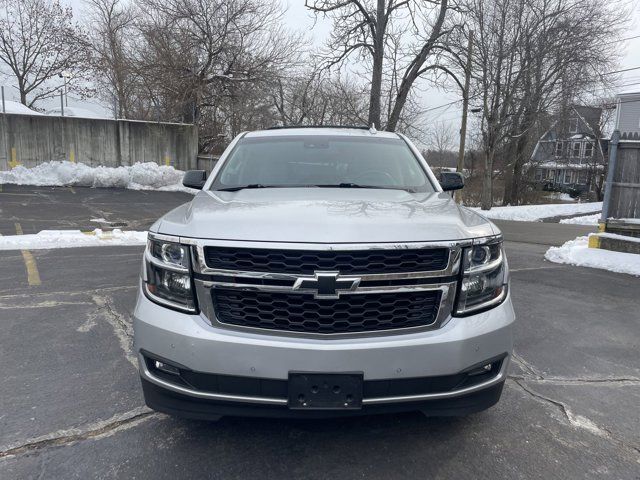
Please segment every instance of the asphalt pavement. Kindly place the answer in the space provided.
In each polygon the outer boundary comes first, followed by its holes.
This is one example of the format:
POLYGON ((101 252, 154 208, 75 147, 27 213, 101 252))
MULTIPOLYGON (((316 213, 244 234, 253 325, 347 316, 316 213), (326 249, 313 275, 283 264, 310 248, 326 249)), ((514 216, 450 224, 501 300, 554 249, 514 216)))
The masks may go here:
MULTIPOLYGON (((216 423, 175 419, 144 408, 132 347, 131 312, 133 308, 142 247, 103 247, 30 251, 32 268, 21 250, 0 252, 0 479, 123 478, 151 479, 172 478, 443 478, 595 478, 640 479, 640 279, 632 276, 545 262, 543 256, 546 249, 593 230, 588 227, 546 223, 496 222, 504 232, 512 276, 512 294, 517 316, 514 362, 500 404, 484 412, 462 418, 426 418, 416 413, 321 421, 291 421, 226 417, 216 423)), ((190 198, 188 194, 105 189, 2 186, 0 193, 0 234, 35 233, 43 229, 146 228, 160 215, 190 198)))

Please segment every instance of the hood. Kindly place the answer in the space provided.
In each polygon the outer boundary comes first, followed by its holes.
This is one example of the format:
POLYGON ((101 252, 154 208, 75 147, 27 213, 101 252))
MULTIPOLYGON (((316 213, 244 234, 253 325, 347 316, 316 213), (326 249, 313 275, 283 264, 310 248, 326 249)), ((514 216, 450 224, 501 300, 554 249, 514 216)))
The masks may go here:
POLYGON ((365 189, 291 188, 271 189, 243 189, 236 192, 199 192, 192 201, 169 212, 152 226, 152 231, 168 235, 207 239, 276 242, 325 243, 372 243, 458 240, 496 234, 500 231, 484 217, 455 203, 448 194, 442 192, 414 194, 399 190, 365 189))

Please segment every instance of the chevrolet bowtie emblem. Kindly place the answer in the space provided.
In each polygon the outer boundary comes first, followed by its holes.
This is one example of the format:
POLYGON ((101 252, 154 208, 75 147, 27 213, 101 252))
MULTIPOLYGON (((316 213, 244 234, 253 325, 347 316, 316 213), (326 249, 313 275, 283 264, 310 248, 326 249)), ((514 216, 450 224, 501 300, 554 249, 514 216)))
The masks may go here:
POLYGON ((321 299, 338 299, 341 293, 351 292, 357 289, 360 282, 360 278, 354 277, 343 277, 337 272, 324 272, 316 271, 313 277, 300 277, 294 282, 293 290, 297 290, 312 293, 314 294, 314 298, 321 299))

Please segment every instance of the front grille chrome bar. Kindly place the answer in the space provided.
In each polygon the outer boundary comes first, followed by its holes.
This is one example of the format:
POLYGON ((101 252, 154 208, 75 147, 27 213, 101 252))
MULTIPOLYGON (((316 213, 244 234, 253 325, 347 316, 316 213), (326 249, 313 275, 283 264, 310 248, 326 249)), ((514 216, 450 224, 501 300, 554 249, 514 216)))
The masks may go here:
MULTIPOLYGON (((308 248, 293 248, 290 244, 263 244, 255 245, 255 241, 251 248, 268 250, 273 248, 297 250, 333 250, 337 251, 366 250, 397 250, 410 249, 414 250, 440 248, 449 248, 449 256, 447 266, 441 270, 378 274, 366 274, 360 275, 355 272, 348 276, 357 276, 363 281, 450 277, 459 273, 461 254, 463 243, 447 242, 441 243, 427 242, 400 244, 339 244, 331 247, 335 248, 322 248, 317 244, 294 244, 297 246, 304 245, 308 248)), ((197 241, 193 245, 194 258, 193 267, 195 272, 206 275, 216 275, 275 280, 295 280, 302 275, 273 272, 256 272, 240 270, 231 270, 210 268, 206 263, 204 248, 208 246, 215 247, 218 243, 197 241)), ((241 243, 237 248, 247 248, 247 243, 241 243)))

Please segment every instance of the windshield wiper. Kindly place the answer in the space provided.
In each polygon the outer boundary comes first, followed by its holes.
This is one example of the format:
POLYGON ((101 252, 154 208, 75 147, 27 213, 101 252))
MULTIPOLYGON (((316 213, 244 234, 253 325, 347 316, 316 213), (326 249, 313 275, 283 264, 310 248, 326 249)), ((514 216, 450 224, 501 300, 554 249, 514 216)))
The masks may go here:
POLYGON ((364 185, 348 182, 342 182, 344 183, 332 184, 311 184, 289 185, 274 185, 252 184, 230 187, 219 188, 214 190, 215 191, 233 192, 245 189, 274 188, 347 188, 370 189, 381 189, 402 190, 411 193, 416 193, 413 189, 402 187, 381 186, 371 185, 364 185))
POLYGON ((220 191, 233 192, 245 189, 271 188, 276 187, 274 186, 267 186, 260 184, 255 183, 257 184, 251 184, 232 187, 221 188, 214 190, 216 191, 220 191))
POLYGON ((413 189, 406 187, 378 186, 380 185, 365 185, 348 182, 336 184, 326 184, 314 185, 315 187, 326 188, 347 188, 370 189, 380 189, 401 190, 406 191, 410 193, 416 193, 413 189))

